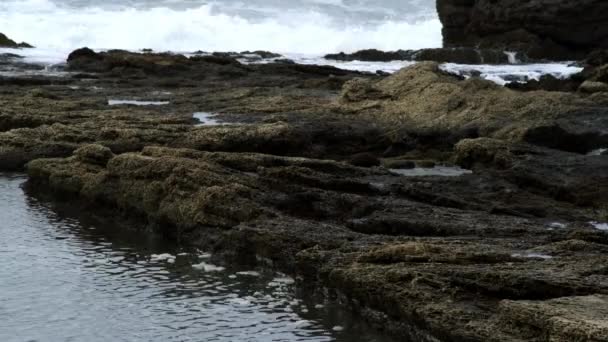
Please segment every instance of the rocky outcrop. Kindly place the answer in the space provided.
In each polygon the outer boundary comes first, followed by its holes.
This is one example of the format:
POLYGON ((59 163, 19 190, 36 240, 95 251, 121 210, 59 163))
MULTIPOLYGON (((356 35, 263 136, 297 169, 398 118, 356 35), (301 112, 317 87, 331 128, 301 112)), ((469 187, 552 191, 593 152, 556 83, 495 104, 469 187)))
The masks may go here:
POLYGON ((604 313, 608 287, 602 266, 606 261, 608 237, 585 223, 583 213, 558 201, 531 193, 483 172, 458 179, 435 177, 405 179, 382 168, 362 168, 335 161, 274 156, 265 154, 212 152, 147 146, 142 152, 113 155, 103 146, 89 145, 80 148, 69 158, 35 160, 28 164, 31 186, 75 197, 94 206, 106 204, 140 218, 166 237, 188 242, 239 260, 270 260, 274 265, 299 276, 309 287, 318 282, 337 291, 370 319, 403 338, 422 340, 515 341, 521 340, 540 341, 549 334, 557 341, 583 336, 577 325, 588 327, 584 332, 591 341, 605 338, 605 322, 593 315, 604 313), (583 215, 557 230, 548 224, 556 212, 546 213, 551 218, 539 218, 531 206, 537 201, 540 208, 583 215), (554 323, 562 320, 572 321, 569 327, 554 323))
POLYGON ((473 77, 465 81, 441 71, 436 63, 427 62, 408 67, 380 81, 355 79, 345 83, 337 110, 347 113, 352 112, 365 113, 379 120, 390 123, 396 133, 398 126, 409 132, 443 132, 445 140, 451 136, 457 139, 464 137, 490 137, 512 141, 528 141, 536 144, 575 152, 584 153, 608 144, 608 136, 604 133, 608 125, 605 114, 607 110, 601 99, 587 98, 574 93, 535 91, 523 93, 502 87, 491 82, 473 77), (590 116, 595 119, 585 122, 583 116, 590 116))
POLYGON ((506 64, 510 62, 508 55, 502 50, 492 49, 481 49, 466 47, 457 47, 453 48, 441 48, 414 50, 382 51, 373 49, 358 51, 350 54, 346 54, 342 52, 337 54, 329 54, 325 56, 326 59, 342 61, 353 61, 357 60, 362 61, 385 62, 397 60, 410 61, 425 61, 446 62, 464 64, 506 64))
POLYGON ((34 47, 29 44, 24 42, 18 43, 12 40, 2 33, 0 33, 0 47, 11 48, 30 48, 34 47))
MULTIPOLYGON (((421 63, 386 78, 325 67, 287 64, 245 65, 228 56, 184 56, 118 51, 99 53, 85 49, 73 53, 68 60, 73 77, 39 79, 48 83, 0 83, 0 170, 20 169, 27 164, 30 191, 68 197, 84 209, 104 207, 118 215, 128 215, 144 235, 153 231, 166 237, 246 264, 265 263, 295 276, 301 284, 339 298, 383 330, 396 334, 399 340, 430 341, 540 341, 605 340, 608 234, 591 223, 608 221, 608 160, 605 156, 608 99, 605 93, 515 91, 473 77, 467 80, 442 72, 437 63, 421 63), (159 106, 109 105, 108 99, 165 101, 159 106), (209 112, 219 123, 197 126, 193 112, 209 112), (456 170, 460 176, 422 175, 443 169, 456 170)), ((603 80, 601 68, 585 77, 603 80)))
POLYGON ((584 58, 585 54, 595 49, 608 47, 608 3, 601 0, 505 0, 501 1, 487 0, 437 0, 437 8, 443 27, 444 47, 462 46, 487 47, 519 51, 534 59, 567 60, 584 58))

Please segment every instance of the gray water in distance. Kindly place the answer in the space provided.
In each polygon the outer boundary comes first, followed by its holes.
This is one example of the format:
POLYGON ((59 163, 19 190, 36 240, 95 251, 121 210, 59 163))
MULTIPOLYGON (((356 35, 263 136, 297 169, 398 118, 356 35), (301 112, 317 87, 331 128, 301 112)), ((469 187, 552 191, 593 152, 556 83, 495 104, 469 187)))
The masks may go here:
POLYGON ((49 342, 80 341, 86 342, 109 341, 365 341, 389 342, 388 338, 375 335, 373 331, 334 304, 299 296, 289 278, 270 271, 238 273, 247 270, 226 265, 226 270, 210 272, 193 268, 196 264, 208 266, 217 261, 198 251, 186 251, 146 234, 126 230, 125 224, 99 214, 78 212, 66 206, 32 197, 22 189, 25 176, 0 174, 0 342, 42 341, 49 342))

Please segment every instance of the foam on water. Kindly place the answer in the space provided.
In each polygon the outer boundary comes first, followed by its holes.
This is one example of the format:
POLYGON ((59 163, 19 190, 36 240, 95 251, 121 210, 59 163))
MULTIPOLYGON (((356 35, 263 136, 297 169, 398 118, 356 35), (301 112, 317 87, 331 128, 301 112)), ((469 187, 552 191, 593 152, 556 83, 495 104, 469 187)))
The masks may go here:
POLYGON ((197 270, 201 270, 205 272, 217 272, 224 271, 226 267, 219 266, 204 262, 200 262, 202 263, 192 265, 193 268, 197 270))
POLYGON ((608 223, 592 222, 589 223, 596 228, 596 229, 604 231, 608 231, 608 223))
POLYGON ((414 49, 441 46, 441 24, 433 10, 407 18, 387 15, 367 9, 370 14, 378 14, 386 19, 364 21, 365 13, 363 8, 355 20, 351 20, 338 9, 332 11, 326 7, 307 4, 294 8, 272 4, 265 6, 237 2, 205 3, 201 1, 191 1, 188 7, 180 6, 178 2, 139 2, 133 1, 127 6, 123 2, 114 6, 106 5, 91 1, 82 6, 59 5, 59 0, 5 0, 0 3, 0 26, 5 34, 18 41, 25 41, 41 48, 40 53, 50 50, 53 56, 60 55, 64 56, 72 50, 84 46, 98 49, 111 48, 136 50, 145 48, 176 51, 235 51, 263 49, 280 52, 323 54, 328 52, 351 51, 367 48, 375 48, 387 50, 402 48, 414 49))
MULTIPOLYGON (((392 73, 413 63, 408 61, 376 62, 345 62, 325 60, 322 56, 327 53, 374 48, 384 50, 431 48, 442 46, 441 26, 432 1, 410 0, 406 1, 362 0, 353 3, 342 0, 293 0, 285 1, 251 0, 246 2, 235 0, 210 1, 196 0, 134 0, 130 1, 108 0, 101 3, 90 0, 2 0, 0 4, 0 27, 5 34, 17 41, 25 41, 35 45, 35 49, 0 49, 0 53, 15 53, 25 57, 25 62, 49 65, 62 64, 70 52, 77 48, 87 46, 96 50, 121 49, 136 51, 146 48, 185 54, 197 50, 216 51, 268 50, 281 53, 297 63, 331 65, 344 69, 371 72, 381 71, 392 73)), ((468 77, 477 72, 484 78, 503 85, 510 82, 521 82, 549 74, 559 78, 566 78, 583 69, 563 63, 519 65, 515 53, 505 52, 509 57, 510 65, 460 65, 449 63, 441 65, 444 70, 468 77)))
MULTIPOLYGON (((565 79, 583 70, 583 68, 574 65, 570 62, 549 63, 535 64, 518 64, 515 52, 505 52, 509 57, 509 64, 497 65, 476 65, 449 63, 444 63, 439 66, 444 71, 469 78, 474 74, 478 74, 482 78, 492 81, 500 85, 504 85, 511 82, 525 82, 531 80, 538 80, 542 76, 548 74, 560 79, 565 79)), ((288 53, 284 56, 299 64, 316 65, 327 65, 336 67, 341 69, 374 73, 378 71, 389 73, 394 73, 404 68, 415 64, 417 62, 411 61, 397 61, 381 62, 357 61, 343 61, 329 60, 317 55, 288 53)), ((266 63, 273 62, 274 58, 264 60, 255 60, 251 63, 266 63)))
POLYGON ((535 259, 539 259, 548 260, 553 258, 554 257, 546 254, 536 253, 515 253, 517 254, 512 254, 512 257, 525 258, 535 259))
POLYGON ((351 70, 369 72, 384 71, 382 72, 393 73, 405 67, 415 64, 415 62, 409 61, 370 62, 364 61, 339 61, 326 59, 320 56, 301 54, 296 54, 290 53, 285 56, 299 64, 316 65, 328 65, 347 70, 351 70))
POLYGON ((447 72, 463 76, 467 78, 478 72, 482 78, 489 80, 501 85, 504 85, 511 82, 525 82, 531 80, 539 80, 542 75, 551 75, 562 80, 568 78, 574 74, 581 72, 584 68, 576 66, 571 63, 564 62, 562 63, 526 64, 492 65, 473 65, 449 63, 445 63, 440 66, 441 69, 447 72))

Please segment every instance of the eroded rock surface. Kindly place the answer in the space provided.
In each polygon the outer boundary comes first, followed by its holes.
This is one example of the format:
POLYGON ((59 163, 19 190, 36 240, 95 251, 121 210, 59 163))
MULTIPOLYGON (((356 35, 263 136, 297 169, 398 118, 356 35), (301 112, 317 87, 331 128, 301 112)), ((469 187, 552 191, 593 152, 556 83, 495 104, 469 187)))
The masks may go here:
POLYGON ((26 165, 31 189, 78 200, 84 208, 104 207, 135 218, 147 229, 246 263, 264 262, 295 275, 303 286, 327 289, 381 329, 417 341, 539 341, 604 340, 606 336, 608 233, 592 223, 608 222, 608 159, 602 152, 608 145, 607 93, 517 91, 475 78, 464 80, 440 71, 436 63, 421 63, 388 77, 344 71, 333 68, 289 64, 245 65, 227 55, 187 57, 163 54, 112 51, 100 54, 84 49, 70 55, 68 77, 29 79, 23 77, 0 82, 0 169, 17 171, 26 165), (467 169, 458 176, 423 175, 437 167, 454 168, 458 165, 467 169), (212 112, 221 124, 197 126, 194 112, 212 112), (158 106, 108 105, 110 99, 164 102, 158 106), (403 176, 404 169, 421 171, 418 176, 403 176))

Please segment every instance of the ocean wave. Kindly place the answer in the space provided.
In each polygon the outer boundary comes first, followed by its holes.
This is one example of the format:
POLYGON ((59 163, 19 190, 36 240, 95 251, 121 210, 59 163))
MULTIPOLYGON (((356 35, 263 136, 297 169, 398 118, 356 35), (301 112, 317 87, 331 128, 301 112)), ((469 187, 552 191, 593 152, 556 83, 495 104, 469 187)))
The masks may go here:
MULTIPOLYGON (((254 19, 233 14, 220 13, 213 3, 179 10, 166 7, 143 8, 87 7, 76 8, 58 5, 49 0, 6 0, 0 3, 0 30, 18 41, 26 41, 39 47, 67 52, 78 47, 87 46, 98 49, 117 48, 134 50, 146 48, 184 52, 197 50, 214 51, 235 51, 262 49, 286 53, 321 54, 340 51, 351 52, 366 48, 376 48, 385 50, 436 47, 441 46, 441 23, 434 17, 412 22, 389 19, 375 24, 347 23, 337 21, 335 17, 313 9, 307 10, 298 9, 281 11, 269 16, 254 19)), ((342 2, 324 1, 337 4, 342 2)))

